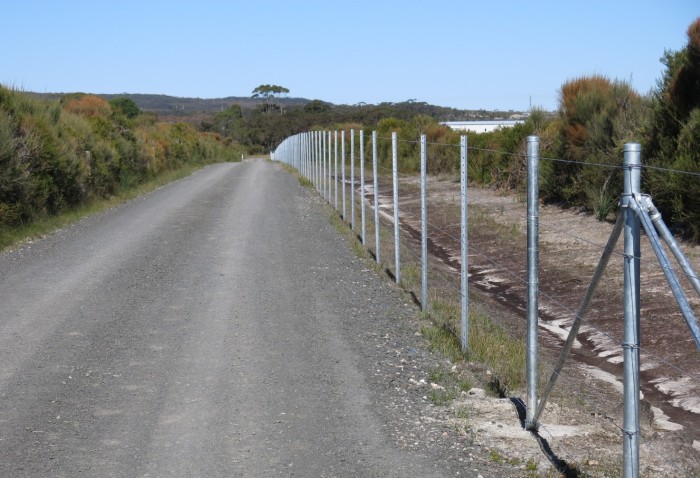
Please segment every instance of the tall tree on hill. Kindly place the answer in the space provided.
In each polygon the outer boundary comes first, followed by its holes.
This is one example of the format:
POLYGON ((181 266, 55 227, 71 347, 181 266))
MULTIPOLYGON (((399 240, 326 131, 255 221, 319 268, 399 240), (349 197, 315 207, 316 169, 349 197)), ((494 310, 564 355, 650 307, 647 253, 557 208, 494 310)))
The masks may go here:
POLYGON ((284 109, 273 100, 289 93, 289 89, 281 86, 264 84, 257 87, 252 91, 252 98, 262 98, 264 101, 262 105, 264 111, 269 114, 271 112, 278 109, 282 115, 284 109))

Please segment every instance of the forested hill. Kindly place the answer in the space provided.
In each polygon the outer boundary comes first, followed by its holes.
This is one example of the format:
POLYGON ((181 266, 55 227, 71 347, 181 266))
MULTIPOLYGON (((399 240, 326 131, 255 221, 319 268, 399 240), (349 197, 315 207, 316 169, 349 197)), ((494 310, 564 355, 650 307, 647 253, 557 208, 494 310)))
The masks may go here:
MULTIPOLYGON (((209 99, 201 98, 190 98, 170 96, 161 94, 137 94, 124 93, 120 94, 95 94, 108 101, 117 98, 125 97, 133 100, 141 110, 167 116, 179 114, 185 115, 196 113, 214 113, 222 111, 237 103, 244 109, 253 109, 262 103, 262 100, 250 97, 239 97, 235 96, 209 99)), ((291 106, 303 106, 311 101, 303 98, 276 98, 276 102, 286 107, 291 106)), ((30 93, 36 96, 47 99, 60 99, 65 93, 30 93)))
MULTIPOLYGON (((242 110, 253 110, 269 100, 247 96, 233 96, 222 98, 192 98, 178 97, 159 94, 139 94, 123 93, 121 94, 95 94, 108 101, 117 98, 125 97, 133 100, 141 110, 156 113, 160 118, 165 120, 180 116, 185 117, 219 113, 234 105, 240 106, 242 110)), ((504 119, 520 112, 477 109, 479 110, 466 110, 434 105, 414 100, 397 103, 391 103, 387 102, 376 105, 361 103, 354 105, 337 105, 327 102, 303 98, 275 97, 274 103, 286 110, 305 106, 309 104, 317 111, 319 105, 324 109, 328 107, 344 112, 353 111, 357 114, 362 111, 377 110, 391 114, 393 110, 401 113, 424 114, 440 121, 463 120, 504 119)), ((66 93, 29 93, 38 97, 46 99, 60 99, 66 93)))

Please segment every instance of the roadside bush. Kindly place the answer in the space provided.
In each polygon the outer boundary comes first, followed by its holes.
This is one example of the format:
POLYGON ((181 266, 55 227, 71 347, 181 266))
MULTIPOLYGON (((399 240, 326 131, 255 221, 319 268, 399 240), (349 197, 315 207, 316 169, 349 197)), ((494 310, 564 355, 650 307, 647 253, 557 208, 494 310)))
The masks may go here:
POLYGON ((134 100, 124 97, 119 97, 113 99, 109 101, 109 105, 110 105, 113 111, 124 116, 129 119, 132 119, 136 117, 142 112, 134 100))
MULTIPOLYGON (((677 52, 667 51, 662 59, 666 69, 654 95, 653 104, 653 119, 647 149, 651 164, 656 167, 693 173, 700 173, 700 151, 697 147, 700 143, 700 17, 688 27, 688 42, 685 48, 677 52)), ((666 221, 675 229, 696 241, 700 241, 700 183, 697 176, 649 169, 645 176, 645 184, 653 195, 654 201, 661 211, 666 221)))
POLYGON ((449 174, 459 171, 459 152, 455 145, 459 145, 459 135, 446 126, 438 124, 434 119, 432 121, 424 125, 422 132, 426 135, 427 149, 427 158, 426 169, 429 174, 449 174))
POLYGON ((97 96, 93 95, 88 95, 77 94, 73 95, 70 95, 61 103, 64 110, 70 113, 76 114, 90 118, 97 117, 101 117, 105 118, 111 115, 112 110, 108 102, 97 96))
POLYGON ((580 208, 595 213, 599 219, 605 219, 614 209, 622 190, 622 152, 624 143, 638 140, 643 135, 648 115, 648 100, 639 96, 626 82, 613 81, 601 76, 590 76, 569 81, 563 85, 560 94, 559 127, 556 156, 566 161, 552 162, 545 170, 547 176, 543 182, 542 195, 544 200, 580 208))
POLYGON ((56 214, 68 208, 99 197, 106 197, 134 186, 167 170, 179 167, 186 163, 236 159, 240 156, 241 148, 234 143, 225 143, 218 135, 198 133, 192 126, 180 124, 173 125, 158 123, 153 115, 146 114, 132 117, 133 111, 124 110, 125 105, 119 102, 114 110, 106 101, 93 95, 77 94, 67 95, 59 101, 42 100, 0 86, 0 227, 8 227, 29 222, 37 217, 56 214))

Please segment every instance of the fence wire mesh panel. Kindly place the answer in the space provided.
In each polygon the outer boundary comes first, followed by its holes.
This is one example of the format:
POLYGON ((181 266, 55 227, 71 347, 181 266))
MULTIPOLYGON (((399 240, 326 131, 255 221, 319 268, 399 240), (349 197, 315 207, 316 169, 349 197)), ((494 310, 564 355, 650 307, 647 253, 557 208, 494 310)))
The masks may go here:
MULTIPOLYGON (((626 189, 610 221, 599 222, 587 214, 540 203, 535 194, 536 214, 527 205, 530 191, 524 178, 513 194, 484 187, 468 187, 468 195, 460 190, 460 144, 431 141, 430 135, 408 139, 373 133, 366 145, 363 131, 340 131, 340 183, 342 187, 342 219, 355 230, 355 206, 369 211, 362 215, 362 243, 372 256, 425 309, 435 327, 450 331, 459 343, 463 337, 462 312, 468 307, 468 334, 465 363, 486 374, 491 388, 523 409, 522 421, 561 461, 593 466, 592 475, 654 476, 657 469, 671 476, 687 476, 693 465, 692 451, 700 447, 700 358, 697 325, 700 297, 697 272, 700 250, 674 239, 651 201, 639 188, 626 189), (468 196, 468 258, 463 258, 462 199, 468 196), (461 265, 468 262, 469 303, 462 304, 461 265), (527 319, 533 284, 537 286, 534 335, 527 319), (614 469, 595 474, 595 468, 605 456, 614 469), (686 449, 688 460, 682 463, 669 458, 686 449), (346 164, 345 139, 350 136, 351 164, 346 164), (533 246, 537 265, 535 276, 527 263, 533 261, 533 246), (354 183, 355 165, 360 168, 360 185, 354 183), (528 230, 536 228, 536 240, 528 240, 528 230), (441 174, 431 174, 431 167, 440 163, 441 174), (580 446, 582 442, 599 444, 594 448, 580 446), (453 164, 450 174, 446 174, 444 164, 453 164), (576 438, 585 429, 586 439, 576 438)), ((321 193, 322 135, 312 132, 289 138, 275 151, 274 159, 301 166, 321 193), (301 141, 302 146, 285 147, 286 142, 301 141)), ((507 153, 466 145, 468 177, 484 177, 479 164, 507 153)), ((510 157, 514 168, 526 171, 528 153, 510 157)), ((640 173, 644 164, 627 165, 621 156, 618 171, 640 173)), ((541 165, 561 160, 539 156, 541 165)))

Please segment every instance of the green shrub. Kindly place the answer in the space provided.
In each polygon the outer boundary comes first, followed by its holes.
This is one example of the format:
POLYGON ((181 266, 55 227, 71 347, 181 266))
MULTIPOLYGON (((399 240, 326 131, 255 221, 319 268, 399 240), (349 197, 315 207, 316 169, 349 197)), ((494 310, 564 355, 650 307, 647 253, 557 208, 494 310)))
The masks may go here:
MULTIPOLYGON (((700 139, 700 17, 688 27, 688 44, 678 52, 666 52, 662 60, 666 67, 664 75, 654 96, 653 107, 653 117, 646 154, 650 164, 660 168, 700 173, 700 153, 698 146, 700 139)), ((651 192, 655 203, 661 211, 667 223, 694 240, 700 242, 700 182, 696 176, 649 169, 644 176, 644 186, 651 192)))
POLYGON ((608 80, 600 75, 571 80, 562 86, 558 122, 558 147, 555 151, 556 156, 566 162, 554 162, 547 167, 541 195, 545 200, 594 212, 602 219, 606 217, 622 192, 622 153, 624 144, 631 141, 638 141, 643 132, 648 116, 648 101, 640 96, 625 82, 608 80))
POLYGON ((158 123, 152 115, 139 115, 135 117, 127 102, 115 101, 112 106, 97 96, 80 94, 67 95, 59 101, 44 101, 0 86, 0 227, 8 227, 29 222, 36 217, 57 214, 66 209, 83 203, 93 198, 110 196, 121 190, 131 188, 156 175, 189 163, 200 163, 204 161, 229 160, 240 156, 241 149, 234 143, 225 144, 218 135, 198 133, 191 126, 158 123))

